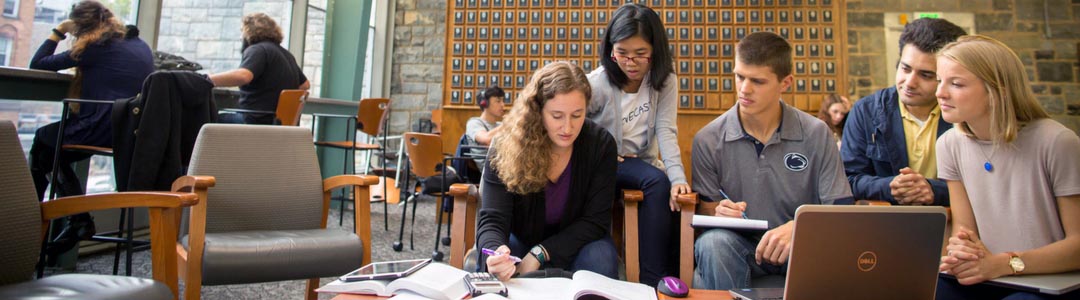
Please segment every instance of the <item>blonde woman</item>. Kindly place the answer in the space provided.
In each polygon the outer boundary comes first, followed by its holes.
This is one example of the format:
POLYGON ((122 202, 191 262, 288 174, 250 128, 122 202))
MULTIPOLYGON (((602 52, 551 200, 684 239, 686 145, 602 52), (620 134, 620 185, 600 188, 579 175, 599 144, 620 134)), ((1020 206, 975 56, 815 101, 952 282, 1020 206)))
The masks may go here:
MULTIPOLYGON (((282 30, 271 17, 263 13, 253 13, 244 16, 241 21, 242 43, 240 68, 211 75, 210 79, 219 87, 239 86, 241 95, 237 106, 242 109, 274 112, 277 107, 279 94, 284 89, 309 89, 310 83, 290 52, 280 45, 283 39, 282 30)), ((218 120, 223 123, 272 124, 275 116, 271 114, 245 113, 241 115, 235 114, 222 114, 218 120)))
POLYGON ((477 225, 478 246, 492 250, 495 254, 482 256, 488 271, 504 281, 517 274, 548 268, 571 270, 588 270, 616 279, 618 275, 617 253, 610 236, 611 208, 615 200, 617 158, 616 143, 609 133, 586 118, 586 109, 591 97, 590 85, 581 69, 567 62, 555 62, 545 66, 536 72, 517 100, 504 122, 500 133, 492 143, 480 186, 482 202, 477 225), (519 265, 510 256, 522 258, 519 265))
MULTIPOLYGON (((999 277, 1026 274, 1046 274, 1080 270, 1080 158, 1074 151, 1080 148, 1080 140, 1075 133, 1049 118, 1031 91, 1024 67, 1017 55, 1001 42, 985 36, 968 36, 948 45, 939 52, 937 62, 938 87, 936 93, 944 119, 957 125, 937 141, 939 174, 949 187, 954 228, 939 269, 957 279, 943 278, 939 281, 938 299, 1050 299, 1050 297, 990 286, 975 284, 999 277)), ((1063 296, 1074 300, 1079 293, 1063 296)))

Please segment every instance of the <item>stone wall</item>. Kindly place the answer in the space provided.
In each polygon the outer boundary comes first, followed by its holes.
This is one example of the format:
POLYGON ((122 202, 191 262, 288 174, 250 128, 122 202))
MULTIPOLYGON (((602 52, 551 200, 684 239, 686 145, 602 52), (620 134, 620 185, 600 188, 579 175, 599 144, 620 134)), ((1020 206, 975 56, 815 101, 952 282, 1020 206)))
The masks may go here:
POLYGON ((441 108, 444 63, 447 1, 407 0, 395 0, 396 14, 394 15, 393 54, 390 95, 392 101, 391 129, 392 135, 411 130, 410 127, 420 119, 430 117, 430 110, 441 108))
POLYGON ((1078 70, 1077 52, 1080 47, 1080 0, 1049 0, 1049 25, 1044 18, 1043 1, 1009 0, 954 0, 934 1, 912 0, 847 0, 848 31, 849 81, 855 85, 853 97, 863 97, 876 90, 895 84, 887 80, 889 72, 895 72, 894 63, 884 61, 886 47, 897 47, 883 42, 883 25, 884 13, 926 11, 975 13, 975 32, 1001 40, 1015 50, 1027 67, 1028 76, 1032 81, 1032 88, 1045 108, 1056 119, 1076 131, 1080 131, 1080 77, 1078 70), (1046 35, 1049 26, 1049 39, 1046 35))
MULTIPOLYGON (((158 42, 158 50, 185 57, 186 59, 200 63, 208 74, 230 70, 239 66, 241 55, 241 17, 247 13, 262 12, 272 16, 286 32, 291 21, 291 0, 260 0, 256 1, 234 0, 223 1, 205 0, 184 1, 168 0, 162 3, 158 42)), ((287 45, 288 34, 284 34, 286 41, 282 44, 287 45)))

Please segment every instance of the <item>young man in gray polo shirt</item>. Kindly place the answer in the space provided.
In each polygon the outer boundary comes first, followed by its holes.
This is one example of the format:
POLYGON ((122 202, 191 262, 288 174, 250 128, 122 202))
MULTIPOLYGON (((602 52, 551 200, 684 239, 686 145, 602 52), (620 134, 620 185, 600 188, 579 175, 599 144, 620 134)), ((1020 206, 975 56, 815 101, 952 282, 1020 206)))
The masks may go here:
POLYGON ((737 105, 704 127, 694 136, 692 152, 692 188, 702 199, 719 203, 714 210, 697 212, 701 214, 740 218, 763 219, 768 221, 770 230, 763 232, 746 232, 715 228, 704 232, 695 242, 695 259, 697 263, 693 284, 695 288, 722 290, 749 287, 753 278, 765 275, 786 273, 795 210, 802 204, 852 203, 851 192, 844 174, 835 139, 827 125, 819 119, 784 103, 779 96, 793 83, 791 45, 776 33, 758 32, 747 36, 737 45, 734 69, 738 99, 737 105))

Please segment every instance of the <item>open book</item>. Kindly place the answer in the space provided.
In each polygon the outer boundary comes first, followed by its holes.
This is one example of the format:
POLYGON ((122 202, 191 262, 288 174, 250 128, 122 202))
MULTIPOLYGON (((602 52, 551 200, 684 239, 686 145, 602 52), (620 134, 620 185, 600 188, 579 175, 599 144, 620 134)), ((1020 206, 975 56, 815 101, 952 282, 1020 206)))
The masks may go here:
MULTIPOLYGON (((562 278, 515 278, 505 283, 507 287, 509 299, 516 300, 549 299, 578 299, 584 296, 593 295, 615 300, 657 300, 655 288, 642 284, 615 280, 593 272, 583 270, 575 272, 572 279, 562 278)), ((486 294, 479 297, 471 298, 478 300, 497 300, 508 299, 496 294, 486 294)))
POLYGON ((695 227, 702 227, 752 230, 768 230, 768 222, 764 220, 747 219, 715 216, 694 215, 691 221, 691 225, 695 227))
POLYGON ((400 291, 407 291, 430 299, 443 300, 454 300, 461 299, 469 293, 463 279, 468 272, 440 263, 431 263, 408 276, 394 280, 372 280, 352 282, 344 282, 339 279, 317 289, 316 292, 323 293, 338 293, 376 295, 386 297, 396 294, 400 291))

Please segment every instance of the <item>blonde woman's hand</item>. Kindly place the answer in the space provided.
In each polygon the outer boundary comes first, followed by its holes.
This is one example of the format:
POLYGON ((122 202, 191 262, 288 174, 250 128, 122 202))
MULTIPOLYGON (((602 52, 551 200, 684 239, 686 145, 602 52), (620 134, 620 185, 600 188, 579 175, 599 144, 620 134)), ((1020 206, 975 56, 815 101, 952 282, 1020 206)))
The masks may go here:
POLYGON ((69 19, 67 19, 57 25, 56 29, 61 32, 66 34, 74 30, 75 28, 75 24, 73 20, 69 19))

